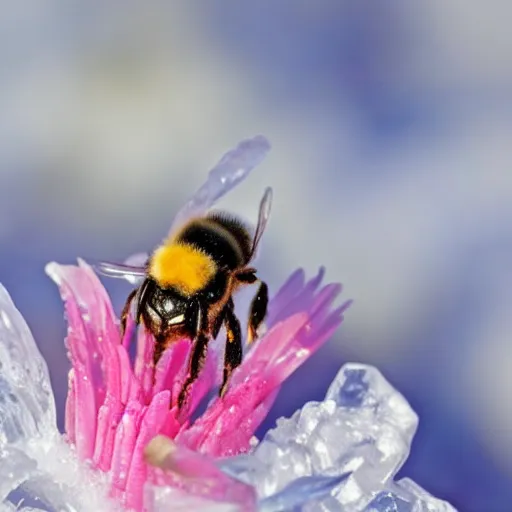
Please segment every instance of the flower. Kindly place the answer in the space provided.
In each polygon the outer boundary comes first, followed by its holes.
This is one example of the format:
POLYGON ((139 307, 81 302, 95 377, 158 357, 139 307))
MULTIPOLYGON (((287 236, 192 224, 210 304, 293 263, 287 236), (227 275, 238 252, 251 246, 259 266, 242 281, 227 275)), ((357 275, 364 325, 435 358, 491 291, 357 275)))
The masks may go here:
MULTIPOLYGON (((153 363, 154 341, 151 334, 129 317, 125 336, 121 339, 119 325, 108 294, 91 266, 79 259, 78 265, 47 264, 46 271, 58 286, 65 305, 68 328, 66 343, 71 363, 65 415, 65 436, 60 435, 55 425, 55 407, 47 369, 26 324, 4 288, 0 290, 0 501, 12 510, 13 504, 32 506, 33 502, 45 510, 181 510, 286 510, 319 506, 329 510, 363 511, 397 509, 414 511, 422 507, 446 512, 454 510, 407 479, 395 483, 392 479, 406 458, 418 419, 407 403, 375 369, 361 365, 344 365, 321 403, 308 403, 290 419, 283 420, 259 442, 253 435, 271 407, 283 382, 336 331, 350 302, 333 306, 342 286, 333 282, 323 286, 324 269, 307 282, 303 269, 294 272, 269 302, 265 333, 246 352, 242 363, 232 374, 227 391, 221 399, 214 395, 200 415, 200 408, 220 384, 222 339, 210 341, 204 367, 192 386, 185 407, 177 409, 177 397, 186 378, 192 341, 183 338, 166 349, 155 368, 153 363), (136 330, 135 356, 130 355, 130 342, 136 330)), ((178 219, 205 209, 244 178, 269 147, 262 137, 246 141, 222 158, 205 183, 178 214, 178 219)))
POLYGON ((221 343, 210 343, 204 368, 191 390, 185 409, 178 410, 176 400, 186 375, 191 342, 185 338, 166 349, 155 370, 152 363, 154 346, 152 335, 142 328, 138 330, 136 355, 132 364, 128 349, 134 323, 131 319, 124 340, 120 339, 118 322, 106 291, 90 266, 81 260, 77 266, 49 264, 46 271, 59 286, 64 301, 69 325, 66 343, 72 365, 70 373, 65 423, 67 441, 76 447, 78 458, 91 461, 91 467, 110 474, 113 495, 127 508, 140 510, 143 505, 144 486, 146 482, 156 483, 163 478, 160 472, 144 460, 144 448, 158 434, 174 439, 177 445, 214 457, 224 457, 249 452, 254 432, 268 412, 284 380, 319 347, 325 342, 339 325, 348 303, 333 309, 331 305, 342 288, 336 284, 320 286, 324 270, 306 283, 303 271, 296 271, 270 301, 266 333, 247 354, 239 368, 233 373, 228 390, 222 399, 214 398, 201 416, 193 422, 197 407, 213 387, 218 384, 221 343))

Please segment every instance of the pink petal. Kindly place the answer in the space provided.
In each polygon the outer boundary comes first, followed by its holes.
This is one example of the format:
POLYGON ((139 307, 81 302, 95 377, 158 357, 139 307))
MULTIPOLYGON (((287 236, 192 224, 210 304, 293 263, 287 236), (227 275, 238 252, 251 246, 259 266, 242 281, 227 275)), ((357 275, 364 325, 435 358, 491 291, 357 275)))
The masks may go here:
MULTIPOLYGON (((281 382, 285 380, 309 357, 332 335, 342 321, 342 317, 337 313, 334 315, 330 315, 332 302, 336 297, 341 289, 339 285, 327 285, 318 294, 314 299, 310 311, 310 316, 309 320, 297 334, 294 340, 283 350, 277 352, 278 357, 273 360, 273 370, 276 374, 281 382)), ((346 309, 347 303, 342 308, 346 309)))
POLYGON ((117 427, 123 411, 123 407, 120 399, 113 395, 108 394, 104 403, 100 408, 98 415, 98 423, 96 441, 93 458, 94 465, 104 472, 110 470, 112 459, 112 455, 114 447, 114 441, 117 427))
POLYGON ((132 341, 132 338, 134 334, 136 329, 136 325, 134 320, 131 314, 129 314, 126 323, 126 327, 122 343, 126 350, 129 351, 130 346, 132 341))
MULTIPOLYGON (((210 345, 208 348, 206 359, 203 367, 198 377, 191 386, 188 400, 180 413, 180 418, 189 418, 194 412, 205 396, 213 387, 217 379, 218 362, 217 355, 210 345)), ((175 391, 179 392, 181 386, 175 391)), ((185 372, 188 368, 188 364, 185 368, 185 372)))
POLYGON ((128 353, 123 345, 119 344, 117 347, 117 351, 119 364, 118 372, 120 391, 120 399, 123 404, 127 404, 135 390, 137 382, 132 371, 128 353))
POLYGON ((232 387, 236 386, 240 380, 245 379, 249 373, 254 373, 254 366, 261 367, 261 371, 267 371, 266 368, 280 357, 280 356, 293 341, 299 330, 310 319, 304 311, 274 325, 270 330, 254 347, 249 353, 240 367, 233 375, 232 380, 232 387), (291 318, 295 321, 290 322, 291 318))
POLYGON ((88 345, 88 338, 86 334, 86 326, 78 306, 67 284, 63 282, 60 288, 62 297, 66 302, 66 310, 69 324, 67 342, 69 353, 74 369, 73 379, 74 383, 75 405, 73 436, 76 444, 78 456, 86 459, 92 457, 95 436, 97 401, 101 399, 101 371, 99 365, 90 357, 87 351, 95 348, 88 345))
POLYGON ((231 478, 220 470, 211 459, 174 443, 169 439, 162 436, 156 436, 146 448, 146 459, 165 471, 176 483, 190 495, 203 497, 213 501, 241 505, 246 512, 256 511, 256 493, 252 487, 231 478))
POLYGON ((165 389, 171 390, 171 403, 175 403, 182 385, 186 377, 187 367, 187 362, 189 357, 191 345, 191 341, 186 338, 175 343, 165 350, 157 366, 155 374, 155 384, 152 392, 156 394, 165 389))
MULTIPOLYGON (((116 316, 113 310, 110 298, 108 294, 91 267, 81 259, 78 259, 79 268, 89 280, 90 292, 93 296, 93 300, 90 302, 85 301, 84 304, 91 306, 96 304, 97 308, 90 308, 91 318, 91 322, 94 327, 98 328, 99 339, 97 340, 101 343, 102 339, 118 344, 120 342, 119 333, 116 316)), ((76 293, 79 288, 70 283, 76 293)))
POLYGON ((124 491, 125 489, 129 471, 132 460, 143 408, 137 401, 131 401, 127 406, 117 429, 112 457, 112 486, 119 490, 124 491))
POLYGON ((272 347, 274 343, 286 344, 292 340, 307 320, 307 314, 298 314, 275 326, 260 342, 270 348, 266 351, 260 350, 258 355, 243 363, 232 375, 232 383, 223 399, 214 401, 203 415, 186 431, 179 434, 176 440, 191 448, 217 456, 234 454, 234 452, 246 450, 248 441, 255 431, 241 430, 242 421, 251 414, 280 383, 274 376, 270 366, 265 364, 273 354, 272 347), (233 442, 227 441, 231 435, 244 442, 233 451, 233 442))
POLYGON ((317 276, 305 283, 304 271, 300 269, 293 274, 285 284, 271 300, 268 307, 269 312, 266 323, 270 327, 276 323, 300 311, 307 311, 314 293, 319 285, 324 274, 324 269, 320 268, 317 276), (284 288, 286 293, 280 292, 284 288))
POLYGON ((76 363, 75 367, 76 383, 75 394, 76 398, 75 402, 76 406, 75 411, 75 438, 77 453, 80 458, 84 459, 88 459, 92 457, 95 439, 96 429, 96 410, 94 388, 84 366, 76 363))
POLYGON ((250 449, 250 441, 258 427, 265 418, 274 403, 281 387, 276 387, 255 407, 244 417, 242 417, 240 422, 233 432, 224 434, 218 443, 214 438, 207 438, 200 448, 200 451, 210 454, 215 453, 220 457, 226 457, 248 452, 250 449))
POLYGON ((127 508, 133 508, 138 511, 142 506, 143 502, 143 490, 147 477, 147 466, 143 456, 143 451, 149 441, 159 433, 163 427, 166 419, 170 401, 170 391, 163 391, 154 397, 144 414, 140 427, 134 450, 131 464, 127 479, 126 486, 125 504, 127 508))
POLYGON ((293 301, 293 298, 303 289, 305 281, 305 274, 303 269, 299 268, 293 272, 287 280, 281 287, 271 300, 269 306, 268 316, 266 321, 268 325, 272 325, 276 323, 276 317, 279 312, 277 305, 286 305, 293 301))
POLYGON ((182 426, 182 424, 178 421, 177 417, 178 413, 176 406, 167 412, 167 416, 163 426, 160 433, 170 438, 174 438, 177 434, 182 426))
POLYGON ((58 285, 65 304, 68 322, 67 345, 74 370, 75 390, 75 429, 74 436, 79 457, 86 459, 93 457, 98 410, 104 399, 107 387, 116 390, 115 373, 117 355, 113 346, 120 342, 115 318, 110 301, 106 292, 90 267, 80 261, 80 267, 50 263, 45 270, 58 285))
POLYGON ((244 419, 241 425, 241 432, 246 433, 246 439, 240 440, 238 444, 233 443, 233 446, 229 447, 227 451, 232 453, 236 453, 238 446, 244 445, 248 447, 252 437, 260 425, 267 416, 270 410, 274 404, 281 387, 277 387, 272 391, 268 395, 253 411, 246 419, 244 419), (248 436, 249 432, 251 436, 248 436))
POLYGON ((154 347, 155 343, 152 335, 144 329, 139 329, 137 335, 137 352, 135 360, 134 369, 135 375, 141 386, 142 391, 145 403, 149 403, 152 396, 152 389, 154 381, 154 368, 153 361, 154 347))

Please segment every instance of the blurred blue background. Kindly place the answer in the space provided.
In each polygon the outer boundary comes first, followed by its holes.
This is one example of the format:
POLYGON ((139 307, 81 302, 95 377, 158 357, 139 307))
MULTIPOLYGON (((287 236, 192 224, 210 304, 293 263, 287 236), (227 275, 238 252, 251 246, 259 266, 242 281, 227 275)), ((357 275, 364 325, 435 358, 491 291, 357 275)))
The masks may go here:
MULTIPOLYGON (((53 2, 26 2, 4 4, 0 21, 0 172, 0 234, 2 245, 0 278, 27 319, 50 368, 62 422, 69 364, 62 344, 65 328, 59 296, 42 269, 49 260, 70 263, 77 257, 120 260, 134 252, 149 249, 165 234, 173 215, 221 155, 243 138, 263 132, 271 141, 274 149, 256 173, 221 204, 254 219, 262 189, 269 183, 275 188, 274 211, 259 264, 274 291, 295 267, 304 266, 310 274, 325 263, 329 278, 345 284, 344 297, 355 301, 336 337, 288 381, 265 428, 311 399, 320 399, 343 361, 374 363, 406 397, 420 416, 420 427, 404 472, 428 490, 467 512, 507 512, 512 502, 512 314, 512 37, 509 27, 510 5, 496 0, 479 4, 433 0, 427 3, 264 0, 257 2, 217 2, 53 2)), ((130 288, 127 283, 107 282, 118 310, 130 288)))

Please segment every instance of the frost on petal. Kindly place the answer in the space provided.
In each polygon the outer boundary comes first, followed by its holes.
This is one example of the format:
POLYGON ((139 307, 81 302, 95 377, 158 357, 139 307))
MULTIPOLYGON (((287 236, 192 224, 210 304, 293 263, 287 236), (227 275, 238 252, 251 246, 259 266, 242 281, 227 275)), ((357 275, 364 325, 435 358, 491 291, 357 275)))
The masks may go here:
POLYGON ((85 512, 121 512, 120 508, 108 498, 108 482, 104 475, 94 472, 79 461, 73 449, 59 436, 55 436, 51 442, 42 443, 40 439, 33 439, 25 449, 9 449, 9 456, 2 461, 0 472, 0 488, 5 495, 3 484, 7 482, 11 483, 11 489, 3 504, 23 504, 18 510, 25 510, 25 507, 33 507, 38 510, 51 511, 63 511, 70 512, 78 510, 85 512))
POLYGON ((56 432, 56 416, 54 399, 48 372, 46 364, 39 351, 30 331, 21 314, 16 308, 4 287, 0 284, 0 446, 34 437, 51 435, 56 432))
MULTIPOLYGON (((403 396, 396 391, 374 367, 356 364, 346 364, 340 371, 330 387, 323 402, 309 402, 290 418, 278 420, 276 428, 269 431, 252 453, 252 458, 235 457, 224 461, 222 469, 256 486, 260 498, 268 503, 294 481, 306 477, 333 477, 349 473, 349 477, 303 507, 303 511, 336 510, 347 512, 366 510, 379 511, 402 510, 412 512, 427 510, 431 512, 446 512, 454 510, 450 505, 434 498, 410 480, 392 481, 408 456, 413 436, 417 427, 418 418, 403 396)), ((297 506, 290 500, 284 508, 297 506)))
POLYGON ((5 446, 0 448, 0 504, 4 502, 12 491, 16 489, 33 474, 37 469, 37 463, 19 448, 5 446))

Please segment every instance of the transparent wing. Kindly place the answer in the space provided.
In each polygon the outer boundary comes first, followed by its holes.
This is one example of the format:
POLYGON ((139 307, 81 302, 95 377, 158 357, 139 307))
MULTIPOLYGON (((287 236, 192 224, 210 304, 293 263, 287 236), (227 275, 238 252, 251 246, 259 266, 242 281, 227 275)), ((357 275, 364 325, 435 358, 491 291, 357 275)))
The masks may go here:
POLYGON ((101 261, 94 264, 94 267, 99 274, 114 278, 124 278, 133 284, 137 284, 145 278, 146 272, 145 266, 137 266, 124 263, 118 263, 101 261))
POLYGON ((210 171, 206 181, 185 204, 180 210, 174 219, 169 234, 170 236, 190 218, 201 215, 210 208, 223 196, 246 178, 253 169, 261 163, 270 149, 270 145, 266 138, 260 135, 240 142, 237 147, 226 153, 210 171))
POLYGON ((251 252, 251 259, 255 258, 260 241, 263 234, 266 228, 268 221, 270 217, 272 202, 272 196, 273 192, 271 187, 267 187, 262 198, 260 202, 257 226, 256 225, 251 252))
POLYGON ((140 267, 145 268, 150 257, 149 253, 145 252, 140 252, 142 253, 137 253, 130 256, 122 263, 126 265, 133 267, 140 267))
MULTIPOLYGON (((210 171, 206 181, 189 199, 174 218, 169 234, 172 235, 185 222, 192 217, 202 215, 215 204, 218 200, 246 178, 255 167, 261 163, 270 149, 270 145, 266 138, 260 135, 240 142, 237 147, 226 153, 210 171)), ((138 284, 146 277, 146 265, 150 255, 146 253, 138 253, 129 257, 122 263, 108 262, 104 261, 95 263, 94 266, 98 273, 112 278, 123 278, 133 284, 138 284)), ((260 205, 260 214, 254 240, 253 254, 264 230, 270 209, 271 190, 268 188, 260 205), (264 209, 263 203, 268 204, 264 209)))

